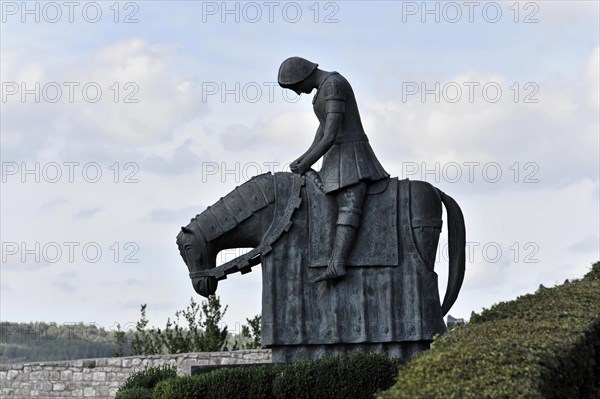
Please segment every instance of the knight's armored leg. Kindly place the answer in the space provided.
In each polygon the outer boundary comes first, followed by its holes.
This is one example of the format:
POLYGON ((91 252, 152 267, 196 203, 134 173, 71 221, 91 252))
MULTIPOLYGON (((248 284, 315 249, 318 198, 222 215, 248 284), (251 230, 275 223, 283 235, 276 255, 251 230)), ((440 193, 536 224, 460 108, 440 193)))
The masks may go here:
POLYGON ((343 277, 346 273, 346 262, 358 231, 362 206, 366 190, 366 185, 363 181, 352 186, 343 189, 336 197, 339 206, 334 245, 330 261, 326 271, 314 281, 315 282, 343 277))

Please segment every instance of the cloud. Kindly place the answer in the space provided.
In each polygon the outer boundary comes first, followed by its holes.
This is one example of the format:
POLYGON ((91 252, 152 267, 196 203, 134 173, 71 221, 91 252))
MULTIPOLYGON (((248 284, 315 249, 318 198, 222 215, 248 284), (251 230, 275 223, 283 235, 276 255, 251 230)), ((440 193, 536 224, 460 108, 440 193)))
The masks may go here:
POLYGON ((118 41, 87 54, 87 58, 59 69, 52 63, 46 63, 34 52, 15 52, 3 53, 3 80, 20 84, 25 81, 27 89, 32 89, 36 83, 40 85, 40 102, 35 102, 32 94, 22 101, 20 95, 10 96, 4 105, 6 112, 2 124, 3 159, 19 159, 74 160, 86 153, 92 159, 103 158, 102 153, 127 152, 129 160, 139 149, 140 145, 155 141, 167 141, 194 119, 206 113, 208 109, 200 100, 201 94, 189 78, 181 78, 173 71, 177 69, 177 49, 171 46, 152 45, 139 38, 131 38, 118 41), (50 82, 56 82, 62 94, 59 102, 51 103, 46 99, 51 97, 44 89, 50 82), (35 79, 29 84, 25 79, 24 70, 35 79), (64 82, 73 82, 73 94, 64 82))
POLYGON ((13 291, 9 284, 5 283, 7 282, 2 281, 1 283, 0 281, 0 291, 2 291, 4 293, 12 293, 13 291))
POLYGON ((94 208, 84 209, 78 212, 73 216, 78 219, 82 219, 93 218, 97 213, 102 212, 105 210, 101 207, 96 207, 94 208))
POLYGON ((596 46, 593 50, 590 56, 586 66, 586 79, 588 82, 590 91, 589 96, 589 103, 591 108, 597 110, 600 106, 600 46, 596 46))
POLYGON ((586 235, 586 236, 570 245, 568 247, 569 250, 575 252, 598 252, 600 248, 600 237, 593 235, 586 235))
POLYGON ((159 223, 179 223, 183 220, 193 217, 198 214, 198 210, 204 208, 197 206, 188 206, 188 207, 173 209, 158 209, 151 211, 149 217, 151 221, 159 223))
POLYGON ((47 212, 52 211, 61 206, 61 205, 65 205, 69 203, 69 201, 65 198, 53 198, 39 206, 38 210, 41 212, 47 212))
MULTIPOLYGON (((2 273, 9 272, 30 273, 42 270, 51 266, 51 263, 45 261, 42 256, 41 251, 36 249, 42 247, 36 247, 34 243, 21 243, 3 242, 3 252, 10 245, 11 253, 14 247, 13 244, 17 244, 19 252, 14 255, 3 253, 3 257, 6 257, 6 263, 4 258, 1 268, 2 273), (22 252, 21 249, 22 248, 31 252, 22 252), (36 255, 39 259, 39 261, 35 259, 36 255)), ((7 275, 3 275, 3 279, 5 279, 7 275)))
POLYGON ((69 282, 62 280, 55 280, 52 284, 53 286, 66 293, 72 293, 76 291, 77 287, 73 284, 69 282))
POLYGON ((130 286, 143 286, 143 282, 138 279, 130 278, 124 281, 124 283, 125 285, 130 286))
POLYGON ((156 173, 168 175, 183 174, 188 174, 200 164, 200 159, 191 149, 192 140, 187 140, 177 147, 170 156, 148 155, 141 161, 141 165, 144 170, 148 170, 156 173))

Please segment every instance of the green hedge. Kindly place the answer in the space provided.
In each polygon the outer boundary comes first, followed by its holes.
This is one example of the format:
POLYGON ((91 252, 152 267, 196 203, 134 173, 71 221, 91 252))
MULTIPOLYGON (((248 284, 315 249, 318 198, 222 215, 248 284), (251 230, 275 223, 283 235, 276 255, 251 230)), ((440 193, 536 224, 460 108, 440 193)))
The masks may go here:
POLYGON ((321 398, 372 398, 377 391, 389 388, 397 378, 398 366, 397 361, 380 354, 370 353, 368 354, 356 354, 325 358, 315 361, 303 361, 285 366, 281 368, 273 384, 274 398, 312 399, 321 398))
POLYGON ((600 398, 600 262, 596 262, 582 280, 543 290, 533 295, 526 295, 514 301, 498 304, 478 315, 473 316, 469 324, 452 330, 436 341, 433 350, 421 354, 401 369, 398 379, 394 386, 382 395, 382 399, 403 398, 579 398, 600 398))
POLYGON ((134 387, 132 388, 121 389, 116 393, 115 399, 152 399, 153 391, 154 390, 146 388, 140 387, 134 387))
POLYGON ((121 386, 117 392, 115 399, 151 399, 153 390, 158 383, 164 380, 176 377, 176 367, 173 366, 164 365, 160 367, 147 367, 141 371, 131 373, 126 380, 123 386, 121 386))
POLYGON ((371 353, 367 354, 354 354, 288 364, 243 368, 223 369, 208 373, 190 377, 179 377, 158 383, 154 391, 153 399, 246 399, 290 399, 315 399, 319 398, 348 399, 372 398, 376 392, 390 387, 397 377, 398 363, 384 355, 371 353))

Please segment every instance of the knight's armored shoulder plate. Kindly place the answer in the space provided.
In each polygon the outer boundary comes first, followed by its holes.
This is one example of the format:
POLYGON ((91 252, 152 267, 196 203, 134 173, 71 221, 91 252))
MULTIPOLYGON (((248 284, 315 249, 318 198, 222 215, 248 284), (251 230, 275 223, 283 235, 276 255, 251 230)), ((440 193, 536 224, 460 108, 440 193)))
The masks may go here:
POLYGON ((345 97, 344 82, 340 75, 336 73, 328 77, 324 83, 322 89, 325 102, 325 113, 345 113, 345 97))
POLYGON ((344 101, 345 99, 344 81, 340 74, 335 73, 326 78, 326 79, 323 83, 322 91, 323 89, 324 98, 326 101, 333 100, 337 100, 344 101))

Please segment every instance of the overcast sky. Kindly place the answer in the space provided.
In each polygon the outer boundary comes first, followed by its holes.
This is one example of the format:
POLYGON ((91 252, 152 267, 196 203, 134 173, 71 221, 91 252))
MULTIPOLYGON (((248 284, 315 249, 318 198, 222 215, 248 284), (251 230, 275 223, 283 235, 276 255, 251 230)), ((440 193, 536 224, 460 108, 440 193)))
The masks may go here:
MULTIPOLYGON (((367 134, 380 161, 392 176, 429 181, 454 198, 462 207, 467 227, 467 269, 463 288, 450 314, 461 318, 501 301, 582 276, 599 258, 599 3, 595 1, 479 2, 234 2, 152 1, 126 2, 2 2, 1 49, 2 98, 1 107, 1 321, 93 322, 108 328, 136 322, 143 302, 152 325, 159 327, 196 296, 174 241, 181 225, 255 174, 282 170, 311 144, 318 122, 312 111, 312 95, 295 96, 276 86, 278 65, 289 56, 301 56, 320 64, 321 69, 341 72, 353 86, 367 134)), ((231 330, 261 310, 261 274, 257 267, 252 274, 235 275, 220 283, 217 292, 228 309, 226 321, 231 330)), ((443 297, 447 275, 446 256, 441 252, 436 265, 443 297)), ((220 254, 219 263, 233 258, 239 250, 220 254)), ((447 242, 445 223, 440 248, 447 242)))

